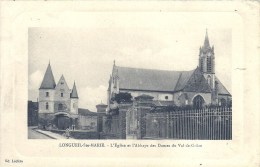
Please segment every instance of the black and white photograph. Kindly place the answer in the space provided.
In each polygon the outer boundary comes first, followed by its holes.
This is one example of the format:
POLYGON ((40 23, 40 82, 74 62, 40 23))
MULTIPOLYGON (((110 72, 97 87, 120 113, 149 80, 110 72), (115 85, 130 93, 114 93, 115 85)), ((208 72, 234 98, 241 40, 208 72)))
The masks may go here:
POLYGON ((231 61, 232 31, 228 29, 203 29, 191 30, 187 28, 179 29, 143 29, 139 28, 131 29, 112 28, 108 29, 56 28, 30 28, 28 41, 29 53, 29 75, 28 126, 28 138, 33 139, 49 138, 62 139, 70 138, 77 139, 117 139, 158 140, 166 139, 177 140, 232 140, 232 122, 231 61))

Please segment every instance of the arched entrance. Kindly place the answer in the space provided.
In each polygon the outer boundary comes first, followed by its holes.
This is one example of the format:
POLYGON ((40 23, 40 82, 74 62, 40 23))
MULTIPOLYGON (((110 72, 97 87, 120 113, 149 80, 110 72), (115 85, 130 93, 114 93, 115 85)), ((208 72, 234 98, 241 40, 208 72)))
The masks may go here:
POLYGON ((55 117, 55 123, 57 128, 61 130, 65 130, 71 126, 72 124, 72 120, 68 115, 64 114, 57 114, 55 117))
POLYGON ((194 97, 193 102, 193 107, 196 108, 202 108, 205 102, 202 96, 200 95, 196 95, 198 96, 194 97))

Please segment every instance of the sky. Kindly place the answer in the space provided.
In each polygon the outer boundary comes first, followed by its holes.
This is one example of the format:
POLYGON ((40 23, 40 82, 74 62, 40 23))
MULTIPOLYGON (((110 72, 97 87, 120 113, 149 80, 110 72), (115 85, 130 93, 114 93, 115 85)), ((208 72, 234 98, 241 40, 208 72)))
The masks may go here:
MULTIPOLYGON (((29 100, 37 101, 38 91, 48 64, 50 62, 56 83, 57 83, 63 73, 68 86, 72 89, 73 83, 75 80, 79 96, 79 107, 89 109, 96 112, 96 105, 102 102, 107 103, 107 92, 109 77, 112 71, 113 61, 119 66, 153 69, 170 70, 192 70, 198 66, 199 51, 199 47, 203 45, 206 31, 206 26, 195 27, 175 28, 170 26, 166 26, 162 28, 158 27, 111 27, 69 28, 36 28, 29 28, 28 39, 29 66, 28 71, 29 81, 29 100)), ((231 29, 225 28, 210 28, 208 31, 210 45, 214 45, 215 51, 216 75, 228 90, 231 94, 231 81, 232 33, 231 29)))

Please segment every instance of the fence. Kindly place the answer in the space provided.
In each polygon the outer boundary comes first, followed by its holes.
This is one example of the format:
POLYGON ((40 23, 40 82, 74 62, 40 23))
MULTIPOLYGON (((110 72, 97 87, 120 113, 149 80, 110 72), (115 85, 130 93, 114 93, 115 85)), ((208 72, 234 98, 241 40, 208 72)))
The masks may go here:
POLYGON ((145 129, 144 139, 171 139, 202 140, 232 140, 232 108, 208 108, 206 109, 201 109, 169 111, 164 109, 151 111, 146 114, 142 121, 145 122, 146 127, 140 127, 145 129))

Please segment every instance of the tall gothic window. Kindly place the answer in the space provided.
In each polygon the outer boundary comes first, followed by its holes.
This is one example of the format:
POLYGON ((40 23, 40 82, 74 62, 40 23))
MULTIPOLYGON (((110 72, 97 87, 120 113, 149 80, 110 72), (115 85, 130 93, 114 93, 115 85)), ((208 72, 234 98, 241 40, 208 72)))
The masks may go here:
POLYGON ((46 92, 46 97, 49 97, 49 92, 46 92))
POLYGON ((46 103, 46 110, 50 109, 49 108, 49 105, 47 101, 46 103))
POLYGON ((207 77, 207 81, 210 86, 211 86, 211 76, 209 74, 207 77))
POLYGON ((212 72, 212 68, 211 57, 209 56, 207 56, 207 72, 212 72))

